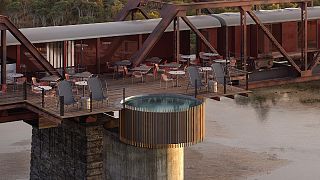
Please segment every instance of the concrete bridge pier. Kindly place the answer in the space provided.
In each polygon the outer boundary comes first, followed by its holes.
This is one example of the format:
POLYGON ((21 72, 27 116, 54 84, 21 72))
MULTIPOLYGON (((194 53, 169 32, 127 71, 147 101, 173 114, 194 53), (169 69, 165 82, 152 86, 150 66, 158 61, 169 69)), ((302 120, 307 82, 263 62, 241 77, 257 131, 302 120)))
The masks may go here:
POLYGON ((156 149, 146 148, 137 147, 120 142, 117 134, 113 134, 105 129, 104 138, 104 171, 106 179, 115 180, 160 180, 184 180, 184 148, 160 148, 156 149))

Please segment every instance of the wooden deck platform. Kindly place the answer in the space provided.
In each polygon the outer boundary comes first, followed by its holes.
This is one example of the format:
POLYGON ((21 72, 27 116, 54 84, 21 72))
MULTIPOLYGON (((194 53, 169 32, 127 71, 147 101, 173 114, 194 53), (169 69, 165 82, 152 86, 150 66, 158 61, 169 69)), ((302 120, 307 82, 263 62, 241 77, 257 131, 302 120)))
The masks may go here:
MULTIPOLYGON (((107 79, 108 87, 108 91, 106 92, 109 98, 109 102, 93 102, 93 106, 92 111, 89 110, 83 100, 81 100, 82 94, 81 86, 79 88, 79 92, 76 96, 79 101, 78 105, 65 106, 65 112, 64 116, 60 116, 60 110, 57 104, 58 100, 58 97, 49 95, 49 94, 45 96, 45 104, 43 109, 42 104, 42 96, 33 92, 29 89, 27 95, 27 100, 23 100, 23 91, 21 87, 16 91, 8 90, 7 94, 0 94, 0 110, 10 106, 10 104, 15 103, 24 102, 33 108, 43 112, 42 115, 48 116, 52 115, 56 119, 62 119, 86 116, 117 111, 121 109, 120 101, 123 99, 123 90, 125 87, 125 95, 128 97, 143 94, 168 93, 182 94, 187 95, 194 96, 195 93, 194 88, 190 88, 187 93, 187 82, 186 78, 179 79, 179 87, 172 87, 172 82, 168 82, 168 88, 165 88, 165 82, 162 82, 162 87, 160 87, 160 80, 149 80, 146 82, 142 83, 135 79, 135 83, 132 83, 131 78, 125 79, 107 79)), ((209 98, 219 100, 221 96, 231 97, 237 94, 243 95, 251 92, 235 86, 227 86, 227 94, 223 94, 223 86, 218 84, 218 93, 208 92, 208 89, 198 90, 198 98, 209 98)), ((88 90, 86 91, 85 97, 89 97, 88 90)))

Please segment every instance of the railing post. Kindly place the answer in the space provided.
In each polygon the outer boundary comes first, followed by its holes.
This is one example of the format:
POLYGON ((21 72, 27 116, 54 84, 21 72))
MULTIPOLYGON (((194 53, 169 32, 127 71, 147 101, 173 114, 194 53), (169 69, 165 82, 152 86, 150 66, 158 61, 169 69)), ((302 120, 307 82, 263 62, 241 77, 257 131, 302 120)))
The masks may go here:
POLYGON ((123 88, 123 109, 125 109, 125 88, 123 88))
POLYGON ((93 110, 93 103, 92 96, 92 92, 90 92, 90 112, 94 111, 93 110))
POLYGON ((226 76, 224 76, 224 94, 226 94, 227 90, 226 76))
POLYGON ((27 100, 27 84, 25 81, 23 84, 23 94, 24 100, 27 100))
POLYGON ((249 77, 249 73, 246 73, 246 90, 250 89, 249 88, 248 85, 249 81, 248 83, 249 77))
POLYGON ((64 116, 64 96, 59 96, 60 108, 60 116, 64 116))
POLYGON ((42 92, 41 96, 42 94, 42 106, 44 109, 45 105, 45 91, 42 87, 41 92, 42 92))
POLYGON ((198 85, 197 82, 197 78, 195 81, 195 98, 197 98, 198 91, 197 93, 198 90, 198 86, 197 88, 198 85))

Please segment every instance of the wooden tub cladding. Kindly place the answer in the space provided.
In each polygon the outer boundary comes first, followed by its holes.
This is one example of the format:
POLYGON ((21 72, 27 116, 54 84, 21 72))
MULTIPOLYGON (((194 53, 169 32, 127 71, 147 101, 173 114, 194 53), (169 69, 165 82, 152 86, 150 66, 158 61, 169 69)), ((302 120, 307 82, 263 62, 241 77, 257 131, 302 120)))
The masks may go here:
POLYGON ((146 112, 132 108, 125 108, 121 110, 120 119, 120 141, 134 146, 146 148, 176 148, 189 146, 203 141, 204 136, 205 132, 205 124, 204 103, 201 103, 200 105, 192 107, 185 111, 175 112, 146 112))

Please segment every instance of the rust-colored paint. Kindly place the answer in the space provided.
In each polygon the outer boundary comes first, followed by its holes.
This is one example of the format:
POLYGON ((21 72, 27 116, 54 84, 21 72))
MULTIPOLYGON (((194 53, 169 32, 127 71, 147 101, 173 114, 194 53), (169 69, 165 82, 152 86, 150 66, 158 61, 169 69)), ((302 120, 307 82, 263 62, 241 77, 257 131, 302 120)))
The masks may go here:
MULTIPOLYGON (((271 50, 271 44, 268 38, 259 27, 258 29, 258 54, 268 54, 271 50)), ((271 30, 271 25, 266 25, 266 26, 269 30, 270 32, 271 30)))
POLYGON ((21 50, 20 45, 16 45, 15 48, 16 46, 16 68, 17 72, 21 72, 21 67, 20 69, 21 63, 21 50))
POLYGON ((281 24, 281 36, 282 37, 277 37, 282 40, 282 45, 284 49, 288 52, 296 52, 297 50, 298 37, 297 28, 298 30, 297 22, 284 22, 282 23, 281 24))
POLYGON ((250 42, 248 43, 250 46, 250 48, 247 48, 251 51, 249 53, 251 57, 257 58, 258 56, 258 47, 260 42, 258 40, 258 34, 259 30, 257 25, 250 25, 250 42))
MULTIPOLYGON (((280 23, 276 23, 278 24, 272 24, 272 33, 275 38, 279 43, 280 44, 282 44, 282 36, 281 38, 282 33, 282 29, 281 29, 282 27, 280 23)), ((272 51, 277 51, 276 47, 274 46, 272 46, 272 51)))
POLYGON ((320 20, 317 20, 317 46, 320 50, 320 20))

